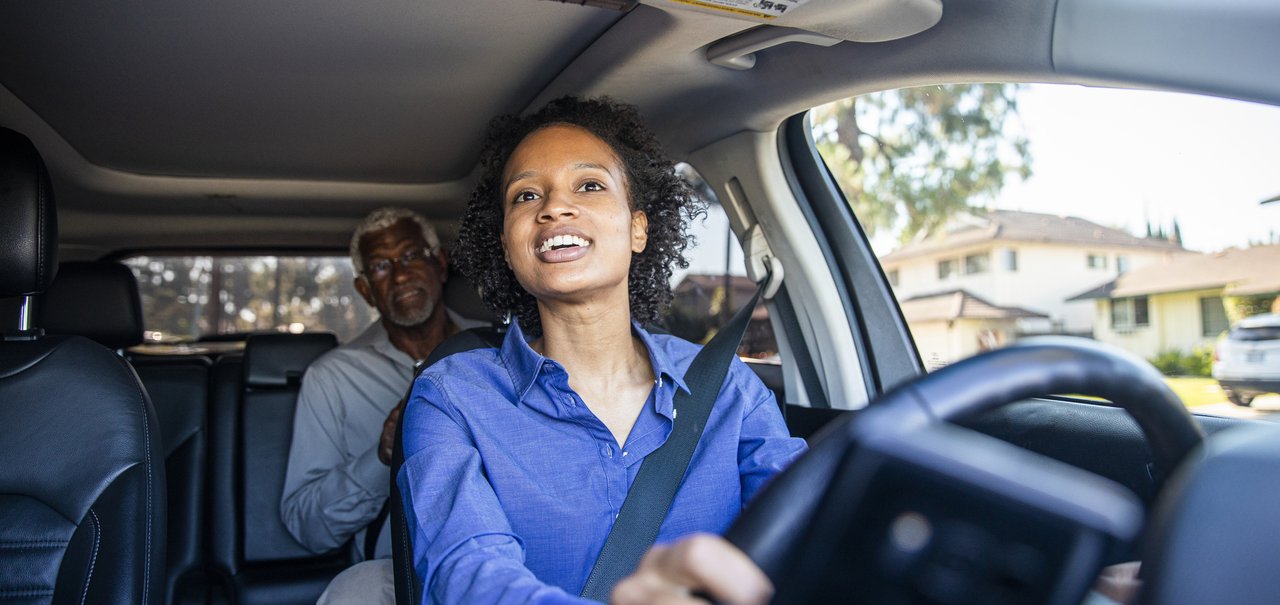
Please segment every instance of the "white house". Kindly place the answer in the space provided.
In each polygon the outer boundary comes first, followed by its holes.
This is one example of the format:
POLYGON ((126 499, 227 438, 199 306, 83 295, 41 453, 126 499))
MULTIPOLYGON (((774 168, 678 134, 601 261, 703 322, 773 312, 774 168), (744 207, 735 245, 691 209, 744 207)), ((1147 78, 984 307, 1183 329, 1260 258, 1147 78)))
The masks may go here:
POLYGON ((980 351, 997 348, 1009 343, 1018 333, 1017 321, 1031 319, 1046 319, 1043 314, 1015 307, 1000 307, 962 290, 941 293, 911 298, 901 301, 901 308, 910 325, 913 339, 927 368, 932 370, 980 351))
POLYGON ((1164 240, 1144 238, 1075 217, 1006 210, 994 210, 958 217, 937 235, 917 239, 879 258, 899 301, 948 291, 963 290, 996 306, 1023 308, 1045 318, 1019 321, 1022 333, 1061 333, 1088 334, 1093 331, 1095 315, 1091 303, 1066 300, 1083 291, 1112 281, 1120 274, 1187 253, 1180 245, 1164 240))
POLYGON ((1220 334, 1228 329, 1231 319, 1224 301, 1233 297, 1273 298, 1280 292, 1280 244, 1229 250, 1220 253, 1183 255, 1130 272, 1100 286, 1072 297, 1074 301, 1095 302, 1095 337, 1102 341, 1115 344, 1148 358, 1168 349, 1186 353, 1200 347, 1211 346, 1220 334))
POLYGON ((1049 333, 1091 335, 1095 328, 1096 313, 1090 300, 1067 300, 1083 291, 1114 281, 1118 275, 1189 253, 1178 244, 1159 239, 1144 238, 1075 217, 995 209, 957 217, 936 235, 919 238, 879 258, 927 365, 938 366, 974 354, 990 343, 1004 344, 1024 335, 1049 333))

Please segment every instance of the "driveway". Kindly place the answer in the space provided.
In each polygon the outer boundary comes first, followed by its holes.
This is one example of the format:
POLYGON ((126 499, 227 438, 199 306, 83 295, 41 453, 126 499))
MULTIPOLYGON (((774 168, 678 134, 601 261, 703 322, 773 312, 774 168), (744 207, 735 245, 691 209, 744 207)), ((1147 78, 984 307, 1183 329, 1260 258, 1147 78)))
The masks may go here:
POLYGON ((1243 407, 1232 404, 1224 399, 1220 402, 1197 405, 1188 408, 1194 413, 1225 417, 1252 419, 1260 419, 1280 421, 1280 399, 1280 395, 1270 394, 1256 397, 1250 407, 1243 407))

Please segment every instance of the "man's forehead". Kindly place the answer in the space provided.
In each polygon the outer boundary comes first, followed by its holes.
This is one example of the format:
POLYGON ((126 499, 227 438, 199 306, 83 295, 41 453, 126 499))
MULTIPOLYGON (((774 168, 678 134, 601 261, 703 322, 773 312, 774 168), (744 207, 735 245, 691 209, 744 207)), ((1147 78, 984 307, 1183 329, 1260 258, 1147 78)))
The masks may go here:
POLYGON ((394 250, 409 245, 427 246, 427 243, 418 224, 411 219, 404 218, 383 229, 367 233, 361 237, 360 246, 363 252, 368 253, 379 250, 394 250))

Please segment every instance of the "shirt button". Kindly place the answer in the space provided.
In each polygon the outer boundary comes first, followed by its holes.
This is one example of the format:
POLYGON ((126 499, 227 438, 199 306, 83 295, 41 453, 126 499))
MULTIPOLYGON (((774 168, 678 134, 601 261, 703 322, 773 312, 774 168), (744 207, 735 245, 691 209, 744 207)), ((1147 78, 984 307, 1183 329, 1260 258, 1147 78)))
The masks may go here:
POLYGON ((607 445, 602 447, 602 454, 609 458, 613 458, 613 453, 611 448, 607 445))

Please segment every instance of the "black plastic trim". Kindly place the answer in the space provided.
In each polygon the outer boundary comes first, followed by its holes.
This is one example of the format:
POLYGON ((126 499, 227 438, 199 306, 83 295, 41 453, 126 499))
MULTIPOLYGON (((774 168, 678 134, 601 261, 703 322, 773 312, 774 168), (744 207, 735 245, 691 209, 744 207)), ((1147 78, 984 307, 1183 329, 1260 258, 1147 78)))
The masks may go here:
MULTIPOLYGON (((790 295, 784 282, 773 300, 775 310, 790 343, 794 343, 791 348, 792 360, 799 372, 810 406, 814 408, 829 409, 831 405, 827 397, 818 373, 808 349, 804 344, 803 336, 794 307, 791 302, 790 295)), ((785 406, 782 405, 785 419, 785 406)))
POLYGON ((797 201, 814 231, 832 270, 841 280, 836 282, 853 329, 861 363, 873 398, 894 386, 924 373, 915 344, 886 278, 865 234, 819 153, 808 128, 808 113, 804 112, 784 121, 780 139, 785 170, 792 183, 797 201))

